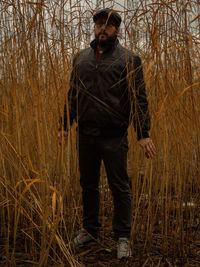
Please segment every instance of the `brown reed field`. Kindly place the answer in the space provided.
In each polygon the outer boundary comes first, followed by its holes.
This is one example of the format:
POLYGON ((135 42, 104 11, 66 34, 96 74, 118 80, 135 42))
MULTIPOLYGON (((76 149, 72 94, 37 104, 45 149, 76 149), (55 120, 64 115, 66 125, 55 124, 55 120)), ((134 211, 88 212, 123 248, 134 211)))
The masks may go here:
POLYGON ((172 0, 105 1, 41 0, 36 1, 14 0, 0 1, 0 266, 163 266, 200 266, 200 87, 200 1, 172 0), (97 8, 109 7, 119 10, 123 20, 119 42, 142 57, 152 124, 151 135, 157 148, 157 156, 151 160, 145 159, 137 142, 132 125, 129 130, 129 147, 128 169, 132 186, 133 214, 133 224, 131 240, 133 248, 133 257, 124 263, 119 263, 116 259, 114 242, 111 237, 112 207, 112 197, 107 184, 105 172, 102 165, 100 186, 101 194, 101 220, 103 225, 100 244, 86 250, 74 251, 70 243, 75 231, 81 226, 81 196, 76 145, 76 124, 72 127, 66 140, 62 137, 62 145, 58 141, 59 118, 63 115, 64 104, 69 85, 72 57, 80 49, 88 46, 93 37, 93 29, 92 16, 97 8))

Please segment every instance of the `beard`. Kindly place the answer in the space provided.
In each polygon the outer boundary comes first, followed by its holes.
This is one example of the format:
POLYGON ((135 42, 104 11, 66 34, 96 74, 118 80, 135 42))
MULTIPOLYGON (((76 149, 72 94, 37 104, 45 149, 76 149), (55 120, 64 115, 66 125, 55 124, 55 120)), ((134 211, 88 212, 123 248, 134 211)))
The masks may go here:
POLYGON ((108 36, 106 32, 102 32, 96 35, 95 36, 96 41, 98 46, 99 46, 103 48, 107 48, 113 45, 115 42, 117 38, 117 35, 115 34, 111 36, 108 36), (100 35, 103 34, 106 36, 106 39, 100 39, 100 35))

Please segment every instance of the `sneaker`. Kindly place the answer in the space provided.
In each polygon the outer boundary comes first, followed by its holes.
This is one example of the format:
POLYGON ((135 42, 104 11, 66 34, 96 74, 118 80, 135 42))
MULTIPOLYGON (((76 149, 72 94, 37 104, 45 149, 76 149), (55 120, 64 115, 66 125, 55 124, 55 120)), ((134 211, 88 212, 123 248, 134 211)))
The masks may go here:
POLYGON ((117 258, 120 259, 131 257, 132 254, 130 246, 130 242, 128 238, 125 237, 125 238, 122 237, 118 239, 117 250, 117 258))
POLYGON ((81 230, 77 231, 76 236, 74 239, 74 245, 77 246, 84 246, 84 245, 92 240, 92 237, 83 229, 79 229, 81 230))

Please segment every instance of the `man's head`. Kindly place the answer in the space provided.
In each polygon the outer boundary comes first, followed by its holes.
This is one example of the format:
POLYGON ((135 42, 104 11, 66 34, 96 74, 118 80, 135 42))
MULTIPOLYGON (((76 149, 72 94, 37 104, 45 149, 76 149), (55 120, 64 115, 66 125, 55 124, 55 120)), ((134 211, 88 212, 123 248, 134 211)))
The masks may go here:
POLYGON ((94 30, 96 39, 99 46, 100 45, 102 47, 106 46, 115 41, 119 32, 119 27, 121 22, 121 18, 119 14, 110 9, 106 8, 107 9, 103 9, 95 13, 93 17, 93 20, 95 24, 94 30))

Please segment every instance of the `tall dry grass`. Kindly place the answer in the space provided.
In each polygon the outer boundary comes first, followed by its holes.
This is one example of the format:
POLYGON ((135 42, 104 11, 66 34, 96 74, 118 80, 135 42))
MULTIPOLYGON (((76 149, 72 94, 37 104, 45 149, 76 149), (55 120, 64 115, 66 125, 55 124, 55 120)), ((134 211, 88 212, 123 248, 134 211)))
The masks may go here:
MULTIPOLYGON (((76 131, 74 126, 67 139, 59 146, 57 136, 59 119, 62 114, 66 93, 68 89, 72 57, 80 48, 87 47, 92 37, 93 28, 91 18, 95 8, 94 3, 89 1, 38 1, 27 2, 18 0, 14 1, 1 1, 0 66, 0 146, 0 230, 4 263, 13 266, 17 263, 16 253, 22 250, 28 255, 28 259, 33 265, 46 266, 57 263, 78 266, 78 260, 68 244, 73 236, 74 232, 81 224, 81 203, 76 146, 76 131), (23 241, 23 247, 18 246, 23 241)), ((132 184, 133 210, 133 219, 132 239, 134 244, 142 240, 144 249, 150 249, 152 244, 161 248, 166 255, 186 257, 190 250, 196 248, 195 237, 199 229, 199 196, 200 128, 199 87, 200 77, 199 50, 200 40, 199 1, 123 1, 117 6, 123 17, 121 43, 141 56, 143 60, 152 124, 151 135, 159 152, 154 160, 146 160, 139 147, 132 126, 129 130, 129 172, 132 184)), ((102 199, 101 216, 103 224, 111 223, 112 198, 107 188, 104 169, 102 167, 101 195, 102 199)), ((115 1, 103 1, 99 7, 116 7, 115 1)))

